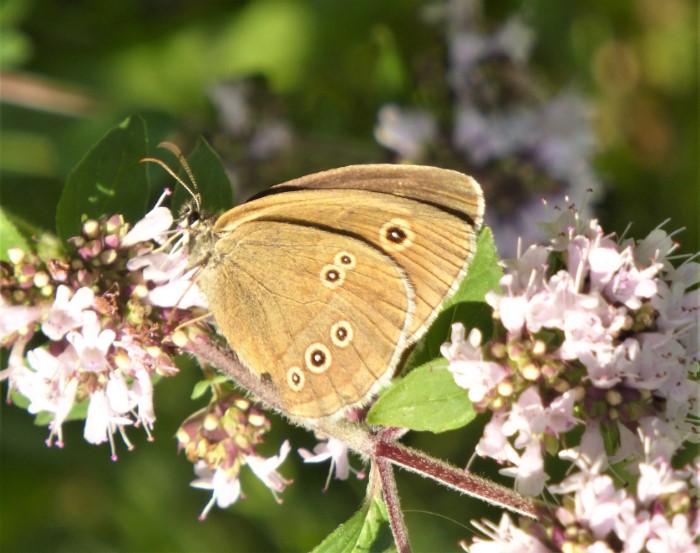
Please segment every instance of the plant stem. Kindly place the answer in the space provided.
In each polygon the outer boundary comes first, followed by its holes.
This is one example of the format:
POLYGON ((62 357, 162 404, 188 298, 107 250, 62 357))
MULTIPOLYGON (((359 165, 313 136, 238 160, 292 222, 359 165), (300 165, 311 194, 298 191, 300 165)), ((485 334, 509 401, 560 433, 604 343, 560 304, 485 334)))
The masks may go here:
POLYGON ((399 553, 411 553, 411 549, 408 534, 400 504, 400 501, 392 466, 386 459, 376 457, 373 461, 374 466, 378 472, 382 487, 383 498, 388 510, 390 524, 396 547, 399 553))

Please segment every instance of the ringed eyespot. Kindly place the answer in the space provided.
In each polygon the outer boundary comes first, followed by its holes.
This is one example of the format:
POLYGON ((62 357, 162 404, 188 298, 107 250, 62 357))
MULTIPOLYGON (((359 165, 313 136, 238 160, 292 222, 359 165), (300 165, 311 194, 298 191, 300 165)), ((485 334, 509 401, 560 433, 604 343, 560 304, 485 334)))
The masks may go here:
POLYGON ((322 281, 324 285, 332 289, 334 289, 343 284, 345 277, 345 271, 342 267, 335 265, 329 265, 324 266, 321 270, 320 275, 322 281))
POLYGON ((332 356, 328 348, 324 345, 320 343, 314 343, 308 347, 305 353, 305 363, 307 368, 312 372, 319 374, 324 372, 331 366, 332 356))
POLYGON ((293 391, 297 392, 301 391, 304 386, 305 382, 305 376, 302 370, 298 366, 294 366, 287 370, 286 376, 287 382, 289 386, 293 391))
POLYGON ((350 269, 354 268, 356 265, 356 259, 355 255, 346 251, 342 251, 335 255, 334 262, 335 264, 350 269))
POLYGON ((380 241, 386 248, 392 251, 400 251, 412 245, 414 236, 409 223, 403 219, 395 218, 384 224, 380 230, 380 241))
POLYGON ((343 348, 349 345, 353 338, 353 329, 349 322, 342 320, 331 326, 330 333, 331 341, 337 346, 343 348))

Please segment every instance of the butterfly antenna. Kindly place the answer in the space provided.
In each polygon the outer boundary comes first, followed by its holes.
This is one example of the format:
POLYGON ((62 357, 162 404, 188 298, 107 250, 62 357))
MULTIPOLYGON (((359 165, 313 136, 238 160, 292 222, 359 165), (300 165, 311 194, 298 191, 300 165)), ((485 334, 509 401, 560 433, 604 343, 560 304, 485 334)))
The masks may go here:
POLYGON ((192 186, 192 191, 187 186, 186 188, 192 196, 196 204, 197 210, 201 212, 201 194, 197 182, 186 158, 177 145, 171 142, 165 141, 158 144, 158 147, 166 149, 176 156, 181 166, 185 171, 192 186))
POLYGON ((201 197, 196 180, 186 159, 180 150, 175 144, 168 142, 162 142, 157 146, 167 149, 177 157, 179 162, 185 171, 191 183, 191 186, 176 174, 166 163, 159 159, 151 157, 145 157, 138 160, 141 162, 150 162, 155 163, 160 166, 188 192, 194 201, 198 212, 201 212, 201 197))

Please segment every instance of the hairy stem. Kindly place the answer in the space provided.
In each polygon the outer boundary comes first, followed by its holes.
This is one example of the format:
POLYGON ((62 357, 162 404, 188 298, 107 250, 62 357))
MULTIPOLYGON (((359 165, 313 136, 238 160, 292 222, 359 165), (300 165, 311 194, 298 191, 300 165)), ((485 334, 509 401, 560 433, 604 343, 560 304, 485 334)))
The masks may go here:
POLYGON ((400 501, 392 466, 386 459, 377 457, 373 460, 373 464, 377 471, 381 482, 383 497, 388 511, 390 524, 396 547, 399 553, 411 553, 411 547, 409 541, 408 533, 401 508, 400 501))

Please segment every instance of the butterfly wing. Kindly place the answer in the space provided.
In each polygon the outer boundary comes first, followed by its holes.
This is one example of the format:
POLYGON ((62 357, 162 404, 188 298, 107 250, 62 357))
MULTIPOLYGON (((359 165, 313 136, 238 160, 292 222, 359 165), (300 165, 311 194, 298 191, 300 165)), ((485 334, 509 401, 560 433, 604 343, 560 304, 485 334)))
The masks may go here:
POLYGON ((200 281, 218 325, 241 361, 262 378, 270 377, 280 393, 289 416, 311 419, 339 414, 346 408, 360 404, 380 385, 392 375, 406 341, 413 308, 412 293, 404 272, 392 259, 362 240, 302 222, 254 219, 235 226, 217 242, 215 253, 203 271, 200 281))
POLYGON ((216 230, 229 232, 246 221, 283 221, 309 224, 362 241, 387 254, 403 269, 415 294, 415 308, 408 336, 409 342, 416 340, 423 334, 444 300, 455 291, 465 274, 474 252, 477 233, 483 218, 484 205, 480 187, 472 178, 454 171, 418 166, 366 165, 332 170, 301 178, 272 188, 270 193, 227 212, 217 221, 216 230))

